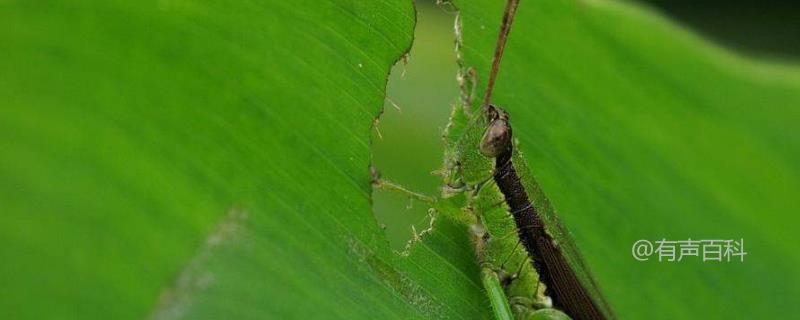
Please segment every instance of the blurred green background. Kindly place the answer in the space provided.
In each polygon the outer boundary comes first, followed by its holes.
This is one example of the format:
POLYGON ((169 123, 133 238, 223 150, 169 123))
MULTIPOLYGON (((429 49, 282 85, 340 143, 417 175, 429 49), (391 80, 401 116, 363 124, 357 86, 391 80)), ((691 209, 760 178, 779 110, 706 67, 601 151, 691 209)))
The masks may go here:
MULTIPOLYGON (((417 0, 418 15, 413 46, 405 62, 400 62, 393 68, 388 81, 387 94, 384 110, 372 140, 373 163, 383 177, 416 191, 431 195, 438 195, 441 181, 433 172, 441 167, 443 146, 440 137, 448 118, 451 106, 459 96, 455 78, 457 69, 454 45, 454 27, 455 11, 445 6, 437 6, 435 0, 417 0)), ((755 59, 787 62, 796 62, 800 52, 800 20, 797 16, 798 3, 778 1, 676 1, 648 0, 639 1, 685 26, 708 40, 737 53, 755 59)), ((383 226, 392 247, 399 251, 412 236, 412 225, 419 231, 428 226, 427 207, 424 203, 417 203, 400 194, 377 190, 373 194, 373 211, 383 226)))

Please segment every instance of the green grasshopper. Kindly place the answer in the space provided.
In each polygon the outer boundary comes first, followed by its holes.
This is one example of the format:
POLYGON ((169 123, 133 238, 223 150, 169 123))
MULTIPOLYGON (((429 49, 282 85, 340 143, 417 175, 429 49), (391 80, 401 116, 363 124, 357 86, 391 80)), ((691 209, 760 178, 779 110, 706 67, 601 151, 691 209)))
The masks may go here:
POLYGON ((479 147, 486 125, 479 113, 472 116, 459 104, 453 107, 450 122, 444 136, 446 147, 444 168, 440 173, 443 177, 444 186, 441 197, 433 197, 413 192, 375 175, 373 184, 379 188, 404 194, 428 204, 437 212, 463 224, 472 237, 478 262, 481 268, 481 278, 497 319, 570 319, 566 315, 553 308, 552 300, 545 293, 548 287, 540 282, 540 278, 517 233, 517 226, 504 200, 504 196, 492 179, 494 171, 493 158, 482 155, 479 147))
MULTIPOLYGON (((562 226, 542 191, 532 178, 524 160, 515 147, 512 139, 509 115, 501 109, 490 104, 492 92, 502 56, 519 0, 508 0, 483 101, 479 108, 474 108, 472 95, 462 83, 462 101, 454 106, 444 137, 446 147, 444 168, 441 172, 444 182, 442 199, 410 193, 416 198, 428 201, 434 209, 468 225, 474 240, 476 255, 481 266, 481 278, 497 319, 571 319, 613 319, 614 315, 599 290, 568 233, 562 226), (526 250, 517 250, 521 242, 526 250)), ((409 192, 394 184, 377 179, 375 185, 397 191, 409 192)), ((475 84, 475 72, 467 69, 460 78, 475 84)))
POLYGON ((444 175, 444 198, 464 194, 465 212, 474 215, 476 221, 469 227, 474 239, 476 254, 482 269, 482 279, 497 319, 510 319, 508 309, 515 319, 569 319, 564 314, 552 309, 552 300, 545 295, 546 286, 540 282, 539 275, 533 265, 528 254, 522 247, 515 222, 505 201, 503 194, 491 180, 495 172, 493 158, 484 156, 480 151, 479 146, 485 134, 486 123, 481 115, 467 112, 462 106, 456 105, 453 110, 445 136, 447 148, 444 175))
POLYGON ((552 303, 545 293, 546 287, 539 282, 539 277, 519 239, 514 221, 504 201, 504 196, 491 180, 493 169, 493 160, 480 154, 477 147, 483 133, 483 121, 469 120, 461 105, 455 105, 452 112, 450 123, 444 137, 447 145, 444 168, 440 173, 444 179, 442 196, 434 197, 411 191, 374 174, 374 187, 401 193, 430 205, 433 210, 463 224, 472 237, 478 262, 481 268, 481 278, 497 319, 570 319, 552 308, 552 303))

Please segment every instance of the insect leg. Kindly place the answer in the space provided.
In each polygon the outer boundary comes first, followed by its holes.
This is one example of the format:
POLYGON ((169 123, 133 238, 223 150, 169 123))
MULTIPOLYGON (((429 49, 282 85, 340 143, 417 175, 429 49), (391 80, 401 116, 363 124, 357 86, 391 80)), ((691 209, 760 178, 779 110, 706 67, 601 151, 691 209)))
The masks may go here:
POLYGON ((426 203, 430 205, 434 204, 437 198, 416 192, 410 190, 400 185, 385 179, 381 177, 374 168, 371 168, 372 178, 372 184, 373 188, 376 188, 399 193, 407 196, 411 199, 415 199, 426 203))
POLYGON ((500 266, 501 270, 505 268, 505 265, 516 252, 516 251, 519 247, 519 245, 521 242, 522 241, 518 240, 512 250, 504 260, 502 264, 500 266))
POLYGON ((513 320, 514 318, 509 306, 509 303, 499 279, 496 273, 489 268, 483 268, 481 272, 481 278, 490 300, 495 317, 498 320, 513 320))

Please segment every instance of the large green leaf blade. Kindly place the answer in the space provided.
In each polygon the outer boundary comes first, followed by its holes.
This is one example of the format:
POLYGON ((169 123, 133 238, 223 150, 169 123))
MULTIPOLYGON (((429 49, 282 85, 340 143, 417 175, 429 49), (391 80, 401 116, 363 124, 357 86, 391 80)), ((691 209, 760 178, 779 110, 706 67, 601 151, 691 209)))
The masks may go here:
MULTIPOLYGON (((631 5, 602 1, 547 1, 521 2, 492 101, 510 112, 515 138, 537 181, 568 228, 617 314, 622 318, 777 318, 799 312, 790 297, 798 296, 798 255, 792 253, 793 230, 798 221, 798 161, 800 149, 795 128, 800 116, 800 73, 796 66, 755 64, 710 46, 651 13, 631 5), (638 262, 631 257, 631 247, 638 239, 661 240, 745 239, 745 262, 715 263, 693 260, 676 263, 638 262)), ((479 77, 478 98, 482 95, 503 11, 503 1, 455 1, 460 10, 463 66, 476 68, 479 77)))
POLYGON ((15 2, 0 4, 0 97, 0 182, 2 283, 0 317, 7 318, 198 318, 371 318, 472 317, 487 314, 465 232, 443 231, 417 245, 407 258, 392 253, 370 210, 369 139, 372 123, 383 103, 387 70, 409 48, 414 21, 413 2, 313 1, 290 2, 150 1, 92 1, 84 2, 15 2), (433 248, 421 261, 415 251, 433 248))

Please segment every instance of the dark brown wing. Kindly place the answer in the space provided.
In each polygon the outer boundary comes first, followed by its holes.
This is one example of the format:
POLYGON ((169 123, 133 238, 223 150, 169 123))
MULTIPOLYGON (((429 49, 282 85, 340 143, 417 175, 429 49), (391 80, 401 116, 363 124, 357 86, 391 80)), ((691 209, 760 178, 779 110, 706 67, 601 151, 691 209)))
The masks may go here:
POLYGON ((562 238, 554 239, 551 234, 546 228, 544 221, 535 204, 531 202, 528 193, 519 176, 512 161, 512 149, 496 158, 496 169, 494 178, 504 196, 514 218, 521 241, 532 258, 533 264, 547 288, 547 294, 553 299, 554 305, 575 319, 603 319, 614 318, 576 250, 572 252, 563 251, 563 248, 575 248, 570 239, 566 238, 568 234, 564 233, 562 238), (566 253, 575 255, 567 258, 566 253))

